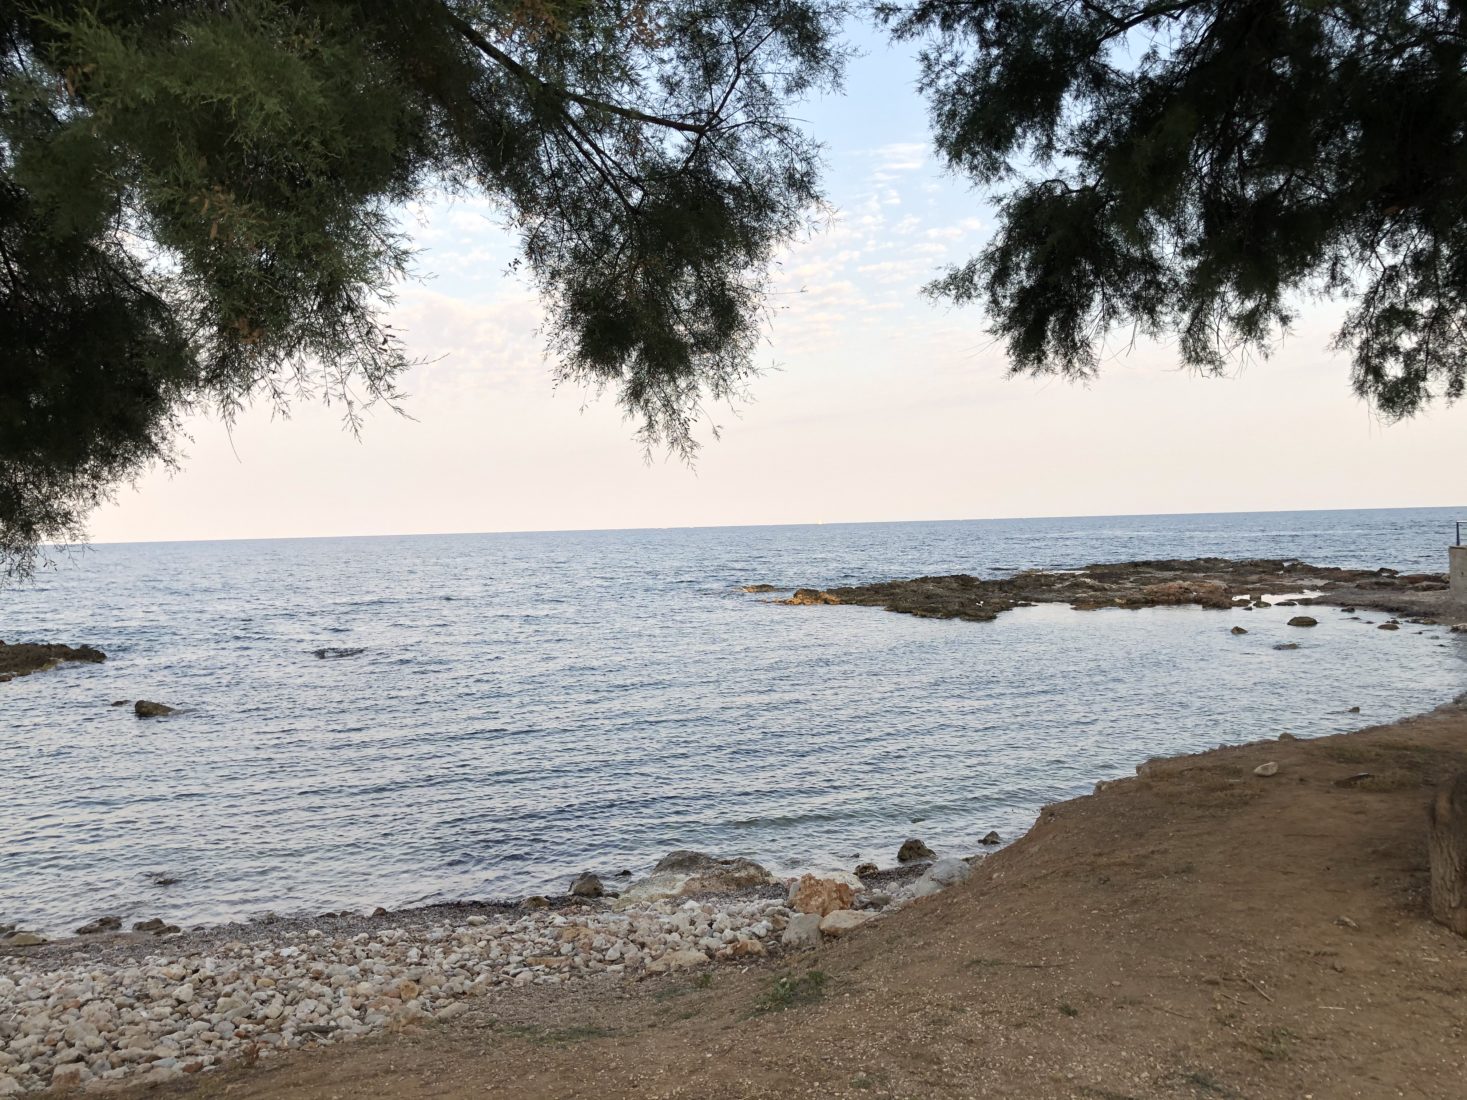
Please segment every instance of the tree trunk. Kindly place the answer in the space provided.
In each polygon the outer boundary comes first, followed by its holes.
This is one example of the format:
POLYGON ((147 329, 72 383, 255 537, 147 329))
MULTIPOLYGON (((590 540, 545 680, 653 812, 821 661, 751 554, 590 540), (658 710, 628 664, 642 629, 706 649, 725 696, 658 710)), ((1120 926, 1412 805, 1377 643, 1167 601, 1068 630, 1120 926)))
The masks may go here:
POLYGON ((1430 901, 1433 918, 1459 934, 1467 936, 1467 772, 1462 772, 1442 784, 1436 792, 1429 811, 1430 901))

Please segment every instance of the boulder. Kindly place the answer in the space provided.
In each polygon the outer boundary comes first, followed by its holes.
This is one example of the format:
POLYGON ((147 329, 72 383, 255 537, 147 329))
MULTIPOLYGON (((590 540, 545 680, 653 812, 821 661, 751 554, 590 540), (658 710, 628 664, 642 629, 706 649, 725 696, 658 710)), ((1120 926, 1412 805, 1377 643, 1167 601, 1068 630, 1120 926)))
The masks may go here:
POLYGON ((876 918, 876 914, 870 911, 840 910, 824 916, 820 921, 819 929, 822 934, 837 938, 876 918))
POLYGON ((949 857, 934 862, 915 884, 913 890, 914 896, 920 898, 935 894, 952 885, 966 881, 971 876, 971 867, 965 860, 949 857))
POLYGON ((804 874, 792 886, 788 901, 789 907, 802 914, 814 914, 822 917, 832 912, 852 908, 854 904, 854 890, 846 883, 804 874))
POLYGON ((943 886, 947 886, 965 882, 971 876, 972 870, 971 865, 963 859, 949 857, 935 861, 922 877, 929 878, 943 886))
POLYGON ((1380 624, 1377 629, 1389 631, 1395 631, 1400 629, 1399 623, 1392 621, 1384 623, 1380 624))
POLYGON ((604 890, 599 877, 590 872, 584 872, 572 882, 569 892, 574 896, 588 898, 598 898, 603 896, 604 890))
POLYGON ((137 700, 134 705, 134 714, 140 718, 145 718, 165 716, 175 712, 175 708, 164 704, 146 700, 137 700))
POLYGON ((997 831, 990 831, 980 840, 980 844, 987 846, 996 846, 1002 843, 1001 838, 997 831))
POLYGON ((792 950, 805 950, 819 946, 822 917, 814 914, 797 913, 788 920, 781 939, 783 946, 792 950))
POLYGON ((1245 635, 1248 633, 1247 629, 1240 626, 1235 626, 1231 628, 1230 633, 1234 635, 1245 635))
POLYGON ((858 877, 865 877, 875 875, 879 873, 879 868, 875 863, 867 862, 858 865, 855 869, 854 874, 858 877))
POLYGON ((900 846, 897 856, 899 862, 904 863, 935 859, 935 852, 926 845, 922 840, 915 838, 910 838, 900 846))
POLYGON ((24 947, 45 945, 48 941, 46 938, 37 934, 29 932, 16 932, 7 937, 3 942, 6 947, 24 947))
POLYGON ((1288 620, 1287 625, 1295 627, 1313 627, 1318 625, 1318 620, 1311 616, 1305 615, 1295 616, 1288 620))
POLYGON ((74 930, 77 935, 89 935, 121 930, 122 922, 120 917, 108 915, 100 917, 74 930))

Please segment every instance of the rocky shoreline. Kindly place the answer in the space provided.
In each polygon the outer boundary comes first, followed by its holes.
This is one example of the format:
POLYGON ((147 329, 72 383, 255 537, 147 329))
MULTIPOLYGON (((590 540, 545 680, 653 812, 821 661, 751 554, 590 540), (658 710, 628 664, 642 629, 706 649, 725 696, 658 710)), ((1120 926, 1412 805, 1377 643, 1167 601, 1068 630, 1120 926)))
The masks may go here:
POLYGON ((590 980, 634 981, 721 963, 748 965, 810 948, 967 878, 975 857, 938 859, 919 841, 908 841, 903 853, 925 852, 884 871, 864 864, 860 873, 826 872, 781 879, 750 860, 722 860, 693 852, 674 852, 617 897, 581 878, 560 898, 534 896, 517 903, 465 902, 396 912, 325 914, 316 918, 276 918, 184 932, 158 921, 129 932, 105 924, 91 933, 49 943, 14 931, 0 942, 0 1097, 51 1088, 103 1088, 119 1082, 161 1082, 301 1047, 327 1045, 416 1021, 452 1019, 478 994, 590 980))
MULTIPOLYGON (((1312 565, 1298 560, 1199 558, 1095 564, 1076 570, 1026 570, 1007 578, 985 579, 965 574, 923 577, 825 589, 799 588, 777 603, 795 606, 846 605, 873 607, 921 617, 987 622, 1014 608, 1047 603, 1066 603, 1076 610, 1123 609, 1189 605, 1222 610, 1272 606, 1267 597, 1280 597, 1280 606, 1319 604, 1364 607, 1399 615, 1433 614, 1440 609, 1448 585, 1445 573, 1402 573, 1394 569, 1356 570, 1312 565)), ((744 586, 744 592, 764 594, 791 590, 760 582, 744 586)))

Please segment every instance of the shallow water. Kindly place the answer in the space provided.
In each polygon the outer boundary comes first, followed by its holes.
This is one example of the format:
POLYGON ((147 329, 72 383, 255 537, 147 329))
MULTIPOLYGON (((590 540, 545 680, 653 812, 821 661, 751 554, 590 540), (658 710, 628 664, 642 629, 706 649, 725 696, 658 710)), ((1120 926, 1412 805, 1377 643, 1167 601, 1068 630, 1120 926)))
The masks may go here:
POLYGON ((28 589, 3 594, 0 637, 98 644, 110 660, 0 684, 0 918, 55 932, 104 912, 192 924, 258 915, 563 890, 575 871, 640 871, 677 846, 752 856, 777 869, 890 861, 903 838, 918 834, 939 850, 968 853, 987 830, 1019 835, 1042 804, 1089 791, 1096 779, 1126 775, 1144 758, 1292 732, 1307 737, 1388 721, 1431 706, 1467 687, 1465 637, 1410 627, 1386 633, 1325 608, 1312 631, 1285 627, 1290 608, 1243 612, 1160 609, 1079 613, 1055 606, 1020 609, 988 624, 929 621, 864 608, 786 608, 738 591, 748 581, 826 585, 958 570, 994 576, 1025 567, 1196 555, 1298 557, 1321 564, 1442 570, 1455 510, 1384 511, 162 544, 99 547, 28 589), (144 697, 184 708, 169 719, 141 721, 109 701, 144 697), (363 650, 355 656, 317 658, 316 649, 363 650), (154 871, 180 879, 162 888, 147 879, 154 871))

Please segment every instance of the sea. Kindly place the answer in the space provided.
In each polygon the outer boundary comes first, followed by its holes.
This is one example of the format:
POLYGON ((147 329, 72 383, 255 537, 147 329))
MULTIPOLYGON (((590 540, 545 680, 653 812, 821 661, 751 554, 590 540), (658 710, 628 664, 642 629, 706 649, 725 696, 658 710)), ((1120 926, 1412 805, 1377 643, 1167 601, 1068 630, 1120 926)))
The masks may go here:
POLYGON ((1010 841, 1027 830, 1044 804, 1084 794, 1147 759, 1291 733, 1304 739, 1382 723, 1433 707, 1467 688, 1467 636, 1415 625, 1387 633, 1326 607, 1312 631, 1286 627, 1289 608, 1245 612, 1174 608, 1077 612, 1059 605, 1017 609, 990 623, 927 620, 861 607, 784 607, 742 585, 828 586, 957 571, 995 577, 1026 568, 1193 556, 1296 558, 1325 565, 1443 572, 1459 509, 1396 509, 99 545, 59 561, 32 584, 0 591, 0 638, 98 645, 109 657, 102 665, 70 665, 0 685, 0 919, 54 935, 103 914, 187 925, 565 891, 577 872, 642 874, 673 848, 753 858, 778 872, 892 863, 903 840, 918 836, 942 854, 973 854, 990 829, 1010 841), (169 717, 142 720, 116 701, 144 698, 177 707, 169 717))

